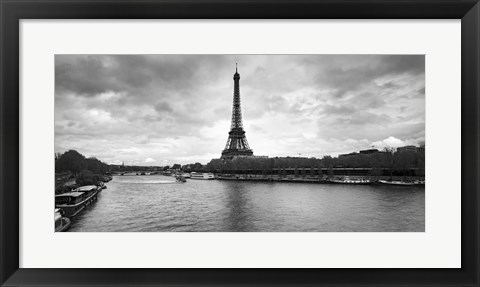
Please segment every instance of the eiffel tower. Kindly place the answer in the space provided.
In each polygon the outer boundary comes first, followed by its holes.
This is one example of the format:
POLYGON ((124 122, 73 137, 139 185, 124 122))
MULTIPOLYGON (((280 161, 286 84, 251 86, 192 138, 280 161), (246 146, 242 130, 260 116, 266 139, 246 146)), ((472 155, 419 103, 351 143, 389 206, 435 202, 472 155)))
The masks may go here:
POLYGON ((223 159, 231 159, 236 156, 252 156, 253 152, 249 146, 243 129, 241 108, 240 99, 240 89, 239 87, 240 75, 238 72, 238 67, 236 67, 236 72, 233 77, 234 83, 234 88, 233 103, 232 114, 231 127, 226 145, 221 157, 223 159))

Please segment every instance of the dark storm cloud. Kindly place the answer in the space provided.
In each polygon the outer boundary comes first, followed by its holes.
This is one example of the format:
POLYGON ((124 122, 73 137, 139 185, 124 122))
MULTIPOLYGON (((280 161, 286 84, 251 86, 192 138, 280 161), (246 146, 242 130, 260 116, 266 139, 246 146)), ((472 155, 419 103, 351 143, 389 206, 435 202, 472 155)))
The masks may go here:
POLYGON ((55 89, 56 93, 60 93, 64 91, 68 91, 82 95, 91 96, 111 90, 114 88, 107 75, 106 70, 100 58, 92 57, 61 56, 57 55, 55 58, 55 89), (100 82, 99 79, 103 79, 100 82))
POLYGON ((154 107, 156 111, 161 112, 166 112, 170 113, 173 112, 173 109, 168 103, 164 102, 158 102, 154 107))
MULTIPOLYGON (((424 72, 424 55, 384 55, 380 56, 376 55, 333 55, 331 56, 323 56, 318 58, 306 59, 304 63, 308 66, 326 66, 324 69, 320 68, 315 76, 317 81, 321 86, 336 89, 336 97, 343 97, 346 93, 354 91, 361 86, 369 83, 381 77, 386 77, 406 73, 416 75, 424 72)), ((392 83, 386 83, 388 87, 394 87, 392 83)))
POLYGON ((106 162, 140 162, 161 164, 175 162, 205 161, 218 156, 226 141, 232 106, 233 84, 232 76, 235 70, 235 62, 239 63, 243 117, 248 140, 256 154, 279 155, 291 155, 293 150, 312 157, 370 147, 372 143, 381 144, 417 143, 424 140, 425 102, 424 56, 408 55, 55 55, 55 148, 57 152, 75 148, 89 156, 103 156, 106 162), (102 139, 100 146, 97 139, 102 139))
POLYGON ((199 80, 208 83, 209 77, 202 77, 201 71, 212 74, 216 69, 210 68, 221 64, 223 57, 188 55, 177 57, 172 61, 172 56, 138 55, 56 55, 55 84, 56 92, 69 92, 88 97, 107 92, 125 92, 134 97, 137 102, 143 98, 155 96, 159 93, 150 94, 150 88, 154 87, 163 90, 173 90, 179 93, 183 91, 190 91, 191 87, 197 85, 199 80))

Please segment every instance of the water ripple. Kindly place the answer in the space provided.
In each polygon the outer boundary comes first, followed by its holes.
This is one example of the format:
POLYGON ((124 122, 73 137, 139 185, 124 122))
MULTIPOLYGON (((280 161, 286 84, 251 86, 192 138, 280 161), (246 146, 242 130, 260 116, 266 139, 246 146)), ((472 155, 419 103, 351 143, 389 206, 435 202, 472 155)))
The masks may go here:
POLYGON ((212 180, 214 181, 188 180, 186 184, 172 183, 173 178, 160 176, 141 176, 129 177, 115 176, 106 189, 102 191, 97 202, 89 207, 74 219, 70 231, 94 232, 129 231, 154 232, 179 231, 259 231, 274 232, 297 231, 324 231, 333 232, 372 231, 376 232, 407 231, 425 231, 425 189, 416 187, 367 186, 330 185, 291 183, 273 183, 212 180))

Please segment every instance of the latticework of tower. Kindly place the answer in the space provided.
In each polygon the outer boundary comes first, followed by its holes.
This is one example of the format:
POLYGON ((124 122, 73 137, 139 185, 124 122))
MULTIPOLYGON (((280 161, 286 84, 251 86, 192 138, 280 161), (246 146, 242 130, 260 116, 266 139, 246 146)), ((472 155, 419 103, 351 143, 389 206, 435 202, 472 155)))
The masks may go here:
POLYGON ((243 128, 241 108, 240 93, 239 80, 240 82, 240 75, 237 68, 233 78, 234 80, 234 90, 233 103, 231 123, 231 127, 225 148, 222 153, 222 158, 231 158, 235 156, 249 156, 253 155, 253 151, 249 147, 243 128))

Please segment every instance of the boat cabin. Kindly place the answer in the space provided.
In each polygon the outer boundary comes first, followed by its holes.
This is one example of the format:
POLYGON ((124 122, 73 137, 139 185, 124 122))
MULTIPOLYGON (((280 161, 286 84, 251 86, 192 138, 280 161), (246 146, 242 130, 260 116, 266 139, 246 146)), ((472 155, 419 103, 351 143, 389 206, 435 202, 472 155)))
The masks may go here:
POLYGON ((74 205, 80 203, 86 199, 93 192, 97 189, 97 186, 93 185, 88 185, 90 186, 83 186, 78 188, 71 192, 60 194, 55 196, 55 204, 60 205, 74 205))
POLYGON ((58 204, 64 204, 73 205, 82 202, 85 198, 85 192, 68 192, 70 193, 66 193, 58 195, 55 196, 55 203, 58 204))

